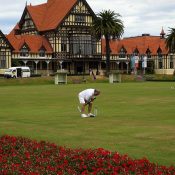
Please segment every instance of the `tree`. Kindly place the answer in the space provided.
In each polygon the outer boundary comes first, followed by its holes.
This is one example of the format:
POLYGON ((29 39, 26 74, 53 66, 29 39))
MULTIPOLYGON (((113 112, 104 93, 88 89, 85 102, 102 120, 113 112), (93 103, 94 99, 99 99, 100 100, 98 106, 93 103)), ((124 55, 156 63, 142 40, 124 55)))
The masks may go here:
POLYGON ((97 38, 101 38, 103 36, 105 37, 106 53, 106 74, 108 75, 110 71, 110 51, 111 53, 110 46, 110 39, 119 39, 122 35, 124 31, 124 27, 123 22, 118 18, 121 17, 120 14, 116 13, 113 11, 107 10, 105 10, 97 14, 96 18, 94 19, 92 29, 93 29, 93 33, 97 38))
POLYGON ((166 48, 170 49, 169 50, 169 52, 174 53, 175 51, 175 28, 170 28, 169 33, 167 36, 166 41, 166 48))

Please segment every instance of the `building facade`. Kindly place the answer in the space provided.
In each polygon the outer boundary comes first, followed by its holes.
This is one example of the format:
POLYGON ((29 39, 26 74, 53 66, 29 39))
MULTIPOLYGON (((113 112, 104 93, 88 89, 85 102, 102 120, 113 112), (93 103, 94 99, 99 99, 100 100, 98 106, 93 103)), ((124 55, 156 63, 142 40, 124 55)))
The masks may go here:
POLYGON ((101 59, 101 42, 97 40, 92 36, 91 31, 92 22, 95 15, 85 0, 48 0, 47 3, 35 6, 30 5, 25 7, 23 14, 18 24, 13 30, 7 37, 10 42, 14 45, 15 49, 12 55, 12 60, 14 60, 29 66, 36 72, 37 71, 44 74, 47 68, 47 72, 52 73, 61 67, 66 70, 71 74, 77 74, 88 73, 90 68, 92 69, 97 67, 101 59))
MULTIPOLYGON (((168 49, 166 47, 166 40, 164 35, 165 35, 164 31, 162 30, 160 34, 160 36, 152 36, 149 34, 142 34, 142 36, 130 37, 119 40, 111 40, 110 42, 111 56, 110 54, 111 66, 111 70, 118 70, 123 73, 130 73, 132 70, 131 58, 134 56, 138 58, 138 71, 139 69, 141 73, 144 69, 143 64, 143 59, 146 55, 147 61, 146 72, 148 73, 165 74, 174 74, 175 66, 175 56, 173 53, 169 53, 168 49)), ((105 67, 105 62, 106 58, 105 53, 105 43, 103 39, 102 41, 102 61, 104 65, 103 67, 105 67)))
POLYGON ((0 74, 3 74, 4 70, 9 67, 11 66, 11 61, 13 48, 11 44, 9 42, 4 34, 0 31, 0 74))
MULTIPOLYGON (((97 40, 91 33, 92 22, 96 16, 86 1, 87 0, 48 0, 46 3, 34 6, 30 5, 26 5, 21 18, 12 31, 6 36, 0 31, 0 66, 1 72, 6 68, 11 66, 22 65, 29 66, 33 72, 33 73, 45 75, 52 74, 59 69, 63 69, 67 70, 69 74, 88 74, 90 70, 94 70, 94 73, 103 75, 105 73, 106 67, 105 44, 104 39, 97 40)), ((134 55, 138 57, 138 69, 142 70, 142 64, 143 56, 147 57, 147 63, 146 71, 150 73, 169 74, 174 74, 175 65, 174 54, 170 54, 166 48, 165 39, 165 34, 163 28, 159 36, 151 36, 148 34, 144 34, 141 36, 125 38, 120 40, 110 40, 110 47, 111 51, 110 60, 111 71, 117 70, 123 73, 131 73, 131 59, 134 55)))

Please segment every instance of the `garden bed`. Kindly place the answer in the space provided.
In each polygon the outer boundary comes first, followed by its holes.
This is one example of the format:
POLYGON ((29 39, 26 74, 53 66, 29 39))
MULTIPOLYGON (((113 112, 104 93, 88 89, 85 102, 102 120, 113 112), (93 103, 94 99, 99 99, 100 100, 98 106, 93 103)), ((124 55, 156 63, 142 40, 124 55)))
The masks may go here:
POLYGON ((68 174, 72 175, 73 174, 77 175, 82 174, 86 175, 91 174, 142 174, 167 175, 171 175, 175 174, 175 167, 159 166, 151 162, 145 158, 141 159, 133 159, 125 155, 121 155, 116 152, 111 152, 102 148, 94 149, 95 150, 89 149, 86 150, 82 149, 70 149, 53 144, 49 143, 43 141, 39 142, 25 138, 20 137, 6 136, 8 135, 0 137, 0 174, 22 174, 29 175, 50 174, 68 174))

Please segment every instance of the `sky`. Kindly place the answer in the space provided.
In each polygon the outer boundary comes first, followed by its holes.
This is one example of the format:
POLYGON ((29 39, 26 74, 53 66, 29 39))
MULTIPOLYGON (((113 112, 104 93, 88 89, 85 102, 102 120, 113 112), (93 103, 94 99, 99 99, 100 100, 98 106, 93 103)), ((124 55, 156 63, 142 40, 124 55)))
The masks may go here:
MULTIPOLYGON (((175 0, 86 0, 94 12, 96 13, 100 12, 104 10, 111 10, 121 15, 120 19, 123 21, 124 27, 124 32, 123 37, 128 37, 139 36, 145 33, 155 36, 159 36, 163 26, 163 28, 166 34, 170 33, 169 32, 170 28, 175 28, 175 0)), ((41 4, 47 2, 47 0, 0 0, 0 29, 4 34, 8 34, 13 28, 20 19, 22 15, 24 9, 27 1, 28 6, 29 4, 36 5, 41 4)))

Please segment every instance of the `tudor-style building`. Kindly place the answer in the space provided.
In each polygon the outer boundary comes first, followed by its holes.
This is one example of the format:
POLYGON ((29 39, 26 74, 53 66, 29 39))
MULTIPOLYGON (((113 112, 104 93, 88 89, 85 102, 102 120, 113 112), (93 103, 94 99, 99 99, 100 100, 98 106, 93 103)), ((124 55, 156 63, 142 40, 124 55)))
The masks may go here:
MULTIPOLYGON (((148 34, 142 34, 142 36, 132 37, 125 38, 121 40, 111 40, 110 43, 111 54, 110 58, 111 62, 111 70, 121 70, 119 71, 128 73, 131 69, 131 57, 136 54, 139 58, 139 68, 141 71, 142 67, 142 59, 144 55, 146 55, 148 59, 148 64, 147 71, 149 71, 149 73, 153 73, 153 71, 157 74, 173 74, 175 69, 175 55, 171 53, 172 54, 169 53, 167 48, 166 47, 165 36, 164 38, 165 32, 164 34, 163 28, 159 36, 152 36, 148 34)), ((105 65, 105 59, 106 61, 105 52, 105 43, 103 39, 102 41, 102 65, 105 65)))
POLYGON ((11 67, 11 56, 13 48, 12 46, 7 39, 4 34, 0 31, 0 74, 3 74, 5 69, 9 67, 10 65, 11 67))
MULTIPOLYGON (((93 69, 95 73, 104 74, 106 67, 105 44, 104 39, 100 40, 96 40, 91 34, 91 28, 93 20, 96 16, 86 1, 87 0, 47 0, 47 2, 43 4, 33 6, 31 5, 26 5, 20 20, 11 32, 6 36, 0 32, 0 48, 2 51, 0 57, 0 69, 11 67, 11 62, 28 66, 33 70, 33 73, 40 73, 44 75, 55 72, 61 68, 66 69, 71 74, 80 74, 89 73, 89 69, 93 69), (6 57, 6 61, 2 61, 5 59, 6 57)), ((140 64, 139 69, 141 69, 141 60, 143 55, 146 55, 148 59, 148 66, 147 71, 153 72, 160 74, 173 74, 175 69, 175 58, 174 54, 170 54, 166 48, 165 39, 165 33, 163 27, 160 36, 152 36, 148 34, 144 34, 141 36, 125 38, 120 40, 110 40, 111 58, 110 56, 111 64, 111 70, 117 70, 128 73, 130 72, 132 55, 138 55, 140 64)))
POLYGON ((69 73, 74 74, 83 73, 88 73, 90 68, 93 69, 93 68, 98 69, 99 64, 101 59, 101 42, 96 40, 91 34, 91 28, 93 19, 95 15, 85 0, 48 0, 47 3, 35 6, 29 5, 25 7, 23 14, 19 22, 13 30, 7 37, 10 42, 15 48, 12 55, 12 60, 17 60, 24 63, 29 66, 41 72, 47 69, 52 73, 58 69, 60 65, 65 69, 67 69, 69 73))

